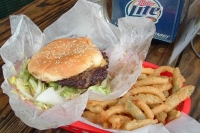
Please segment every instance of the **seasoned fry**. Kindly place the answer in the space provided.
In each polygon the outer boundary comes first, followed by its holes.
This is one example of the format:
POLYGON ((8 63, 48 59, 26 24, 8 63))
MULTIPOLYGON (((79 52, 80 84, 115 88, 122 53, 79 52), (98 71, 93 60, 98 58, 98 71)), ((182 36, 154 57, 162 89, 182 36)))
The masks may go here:
POLYGON ((145 74, 152 75, 154 71, 154 69, 150 68, 144 68, 143 66, 142 70, 142 74, 145 74))
MULTIPOLYGON (((175 68, 168 66, 161 66, 155 69, 154 70, 153 75, 156 76, 161 76, 159 75, 163 72, 167 72, 166 71, 173 74, 173 69, 175 68)), ((182 82, 185 82, 185 78, 181 75, 181 78, 182 82)))
POLYGON ((101 124, 105 128, 110 128, 118 130, 132 130, 151 124, 161 123, 165 124, 172 120, 177 118, 181 115, 180 111, 176 110, 176 106, 187 98, 190 97, 194 90, 194 86, 189 85, 184 87, 182 86, 185 81, 184 77, 181 74, 179 68, 173 68, 169 66, 162 66, 154 70, 150 68, 142 68, 142 73, 138 78, 136 82, 127 93, 123 96, 119 98, 113 100, 99 101, 93 100, 89 100, 86 106, 86 110, 84 112, 82 116, 86 118, 90 121, 97 124, 101 124), (170 73, 169 77, 163 76, 169 73, 162 73, 166 71, 170 73))
POLYGON ((100 114, 91 112, 89 111, 84 111, 82 115, 82 117, 84 117, 88 119, 90 121, 94 123, 100 123, 99 118, 100 120, 100 114))
POLYGON ((90 111, 95 113, 99 113, 104 110, 104 108, 108 107, 106 106, 117 105, 115 104, 119 101, 117 99, 113 99, 113 100, 99 101, 93 100, 89 100, 86 106, 86 109, 90 110, 90 111))
POLYGON ((143 101, 145 103, 149 105, 149 104, 153 104, 162 103, 164 102, 157 96, 152 94, 140 94, 132 96, 135 98, 133 99, 139 99, 143 101))
POLYGON ((166 108, 165 112, 169 112, 170 111, 180 103, 186 99, 186 98, 190 97, 194 90, 194 86, 190 85, 188 86, 186 86, 181 89, 176 93, 171 95, 166 99, 165 103, 168 105, 169 105, 167 109, 166 108))
POLYGON ((157 96, 163 101, 165 101, 166 98, 165 97, 163 93, 156 88, 151 86, 144 86, 142 87, 137 87, 133 88, 128 92, 125 94, 125 98, 127 96, 141 94, 141 93, 146 94, 153 94, 157 96))
POLYGON ((108 110, 100 112, 100 117, 101 115, 100 121, 103 122, 107 121, 110 116, 115 114, 126 113, 126 111, 124 107, 124 105, 116 105, 111 107, 108 109, 108 110))
POLYGON ((173 73, 173 69, 175 69, 169 66, 161 66, 157 68, 156 68, 153 73, 154 76, 161 76, 159 75, 163 72, 167 72, 165 71, 172 73, 173 73))
POLYGON ((128 131, 132 130, 145 126, 150 124, 154 124, 158 123, 158 121, 156 118, 155 120, 151 119, 147 119, 143 120, 133 120, 125 123, 123 127, 124 130, 130 130, 128 131))
POLYGON ((106 121, 107 122, 103 122, 102 126, 105 128, 110 128, 112 126, 110 122, 106 121))
POLYGON ((86 109, 90 110, 90 111, 95 113, 99 113, 105 109, 101 106, 97 104, 98 105, 94 105, 92 106, 88 105, 87 104, 86 109))
POLYGON ((141 74, 138 78, 137 80, 143 80, 147 78, 147 75, 145 74, 141 74))
POLYGON ((145 114, 141 111, 141 109, 132 102, 128 100, 125 105, 125 108, 126 112, 130 113, 135 119, 140 120, 146 119, 146 118, 145 114))
POLYGON ((166 123, 167 113, 163 112, 161 112, 155 115, 155 116, 159 123, 160 122, 164 124, 166 123))
POLYGON ((136 87, 142 86, 146 86, 156 84, 164 84, 169 83, 169 78, 165 77, 147 77, 146 79, 137 81, 134 85, 136 87))
POLYGON ((154 118, 154 114, 153 113, 147 104, 145 104, 142 100, 138 99, 137 99, 135 100, 134 101, 135 105, 136 105, 142 110, 143 110, 148 119, 153 119, 154 118))
POLYGON ((181 114, 180 111, 174 110, 170 110, 172 111, 168 112, 167 122, 168 120, 168 122, 173 120, 179 117, 180 117, 181 114))
POLYGON ((148 106, 152 109, 155 107, 161 105, 158 103, 154 104, 149 104, 148 106))
POLYGON ((167 99, 168 95, 169 97, 169 92, 167 91, 163 91, 163 93, 167 99))
POLYGON ((166 104, 160 104, 162 105, 155 106, 152 110, 152 111, 154 114, 155 115, 165 110, 166 108, 167 110, 168 105, 166 104))
POLYGON ((125 104, 127 100, 133 101, 137 99, 139 99, 143 101, 145 103, 149 105, 149 104, 153 104, 162 103, 164 102, 158 97, 152 94, 139 94, 137 95, 124 97, 120 98, 117 104, 125 104))
POLYGON ((174 68, 173 73, 173 78, 172 83, 173 81, 173 87, 171 93, 173 94, 180 90, 182 88, 183 82, 181 76, 182 78, 179 68, 175 67, 177 68, 174 68))
POLYGON ((130 121, 131 121, 131 118, 128 117, 123 115, 112 115, 112 116, 108 118, 108 121, 112 124, 112 128, 115 129, 119 129, 123 126, 125 122, 130 121))
POLYGON ((184 75, 181 75, 181 79, 183 83, 187 80, 182 76, 184 75))
POLYGON ((134 96, 126 96, 128 97, 123 97, 119 99, 117 104, 124 104, 128 101, 132 101, 135 100, 134 96))
POLYGON ((160 85, 156 84, 152 85, 153 87, 157 88, 161 91, 164 92, 162 91, 167 91, 171 89, 172 88, 172 84, 171 83, 167 83, 165 84, 158 84, 160 85))

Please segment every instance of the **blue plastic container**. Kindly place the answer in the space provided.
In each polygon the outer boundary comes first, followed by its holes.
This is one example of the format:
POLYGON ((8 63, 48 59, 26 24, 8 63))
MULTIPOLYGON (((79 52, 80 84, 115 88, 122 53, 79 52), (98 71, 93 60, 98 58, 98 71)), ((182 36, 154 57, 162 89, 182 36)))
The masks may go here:
POLYGON ((117 26, 117 22, 118 18, 127 16, 140 17, 145 17, 151 19, 155 24, 156 28, 156 32, 154 36, 154 39, 170 43, 174 42, 174 41, 182 23, 186 17, 189 6, 189 0, 113 0, 112 7, 112 13, 111 22, 117 26))

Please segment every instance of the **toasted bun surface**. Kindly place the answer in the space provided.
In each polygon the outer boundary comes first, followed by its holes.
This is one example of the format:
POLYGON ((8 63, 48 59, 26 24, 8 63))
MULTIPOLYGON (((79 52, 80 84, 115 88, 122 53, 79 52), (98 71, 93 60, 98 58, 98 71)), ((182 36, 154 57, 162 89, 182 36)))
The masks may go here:
POLYGON ((83 38, 64 38, 56 40, 53 41, 44 47, 37 53, 33 55, 28 65, 28 71, 35 77, 40 80, 48 82, 52 81, 56 81, 68 78, 72 76, 74 76, 86 70, 90 70, 90 69, 105 65, 106 63, 101 53, 95 45, 91 42, 89 38, 81 37, 83 38))

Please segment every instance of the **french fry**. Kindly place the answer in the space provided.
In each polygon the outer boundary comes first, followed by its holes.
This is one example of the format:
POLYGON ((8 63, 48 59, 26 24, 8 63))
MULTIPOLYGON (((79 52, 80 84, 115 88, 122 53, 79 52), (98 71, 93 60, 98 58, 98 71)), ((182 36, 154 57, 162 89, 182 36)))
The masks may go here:
POLYGON ((100 123, 99 118, 100 120, 100 114, 91 112, 89 111, 84 111, 82 115, 82 117, 84 117, 88 119, 90 121, 94 123, 100 123))
POLYGON ((104 128, 108 128, 112 127, 111 123, 107 121, 105 123, 104 121, 102 125, 104 128))
POLYGON ((88 105, 86 106, 86 110, 87 109, 94 113, 99 113, 105 109, 101 106, 97 104, 98 105, 92 105, 94 106, 88 105))
POLYGON ((165 124, 170 121, 179 117, 180 117, 180 111, 176 110, 176 106, 187 98, 190 97, 194 90, 194 86, 189 85, 189 86, 182 87, 183 83, 185 79, 181 74, 179 68, 173 68, 169 66, 163 66, 154 70, 149 68, 143 68, 141 74, 138 78, 136 82, 127 93, 123 96, 119 98, 113 100, 99 101, 93 100, 89 100, 86 106, 86 110, 84 112, 82 116, 86 118, 90 121, 97 124, 101 124, 105 128, 110 128, 118 130, 132 130, 151 124, 161 123, 165 124), (167 77, 159 75, 165 71, 172 73, 174 77, 167 77))
POLYGON ((112 115, 112 116, 108 118, 108 121, 112 124, 112 128, 115 129, 120 129, 123 125, 124 123, 131 120, 132 119, 128 117, 123 115, 112 115))
POLYGON ((127 96, 141 94, 153 94, 157 96, 163 101, 165 101, 166 98, 165 97, 163 93, 156 88, 151 86, 143 86, 141 87, 136 87, 132 89, 128 92, 125 94, 125 98, 127 96))
POLYGON ((168 112, 167 116, 168 114, 167 120, 168 122, 173 120, 179 117, 180 117, 181 114, 180 111, 174 110, 172 110, 169 112, 168 112))
POLYGON ((157 77, 153 76, 155 77, 150 76, 146 78, 147 79, 137 81, 134 85, 134 87, 145 86, 147 86, 155 84, 164 84, 169 83, 169 78, 167 77, 157 77))
POLYGON ((139 99, 143 101, 144 103, 149 104, 163 103, 163 101, 158 97, 152 94, 140 94, 136 95, 130 96, 120 98, 117 104, 125 104, 127 100, 133 101, 137 99, 139 99))
POLYGON ((181 89, 176 93, 171 95, 166 99, 165 104, 169 105, 168 106, 168 107, 165 111, 165 112, 169 112, 170 111, 180 103, 186 99, 186 98, 190 97, 194 90, 194 86, 190 85, 188 86, 186 86, 181 89))
POLYGON ((135 119, 139 120, 143 120, 146 119, 146 115, 141 111, 141 109, 132 102, 128 100, 125 104, 125 108, 126 112, 127 112, 132 115, 135 119))
POLYGON ((155 106, 152 110, 153 114, 155 115, 165 110, 166 108, 167 110, 168 105, 166 104, 160 104, 162 105, 155 106))
POLYGON ((135 98, 133 99, 140 99, 141 100, 148 105, 151 104, 163 103, 163 102, 158 96, 151 94, 140 94, 132 96, 135 98))
POLYGON ((175 67, 177 68, 174 68, 173 73, 173 78, 172 83, 173 81, 173 87, 171 93, 173 94, 180 90, 182 88, 183 82, 181 76, 182 78, 179 68, 175 67))
POLYGON ((169 97, 169 91, 163 91, 163 93, 167 99, 168 95, 169 97))
POLYGON ((137 99, 135 100, 134 101, 135 105, 136 105, 142 110, 143 110, 148 119, 153 119, 154 118, 154 114, 153 113, 147 104, 142 101, 143 100, 137 99))
POLYGON ((96 113, 100 113, 102 111, 108 106, 117 105, 115 104, 119 101, 117 99, 113 99, 113 100, 100 101, 92 100, 88 100, 88 102, 86 106, 86 109, 90 110, 92 112, 96 113))
POLYGON ((141 74, 138 78, 137 80, 145 80, 148 76, 145 74, 141 74))
POLYGON ((153 73, 154 76, 161 76, 159 75, 163 72, 167 72, 165 71, 172 73, 173 73, 173 69, 175 69, 169 66, 161 66, 157 68, 156 68, 153 73))
POLYGON ((173 87, 171 83, 168 83, 164 84, 158 84, 160 85, 156 84, 152 85, 153 87, 157 88, 161 91, 164 92, 162 91, 167 91, 171 89, 173 87))
POLYGON ((128 97, 123 97, 119 99, 117 104, 122 104, 123 105, 124 103, 124 106, 127 101, 131 101, 135 100, 134 96, 126 96, 128 97))
POLYGON ((149 104, 148 106, 152 109, 155 107, 161 105, 158 103, 154 104, 149 104))
POLYGON ((183 83, 187 80, 182 76, 184 75, 181 75, 181 79, 183 83))
POLYGON ((158 121, 159 122, 165 124, 166 123, 167 113, 163 112, 161 112, 155 115, 155 116, 158 121))
MULTIPOLYGON (((159 66, 161 67, 156 68, 153 73, 154 76, 161 76, 159 75, 163 72, 167 72, 166 71, 173 74, 173 69, 175 68, 168 66, 159 66)), ((185 82, 185 78, 181 75, 182 82, 185 82)))
POLYGON ((111 107, 108 109, 108 110, 100 112, 100 117, 101 115, 100 121, 103 122, 107 121, 110 116, 115 114, 126 113, 126 111, 124 107, 124 105, 116 105, 111 107))
POLYGON ((154 69, 150 68, 144 68, 143 66, 142 70, 142 74, 152 75, 154 71, 154 69))
POLYGON ((154 124, 158 123, 158 120, 157 119, 153 120, 155 119, 147 119, 143 120, 133 120, 125 123, 123 127, 124 130, 130 130, 128 131, 133 130, 147 125, 154 124))

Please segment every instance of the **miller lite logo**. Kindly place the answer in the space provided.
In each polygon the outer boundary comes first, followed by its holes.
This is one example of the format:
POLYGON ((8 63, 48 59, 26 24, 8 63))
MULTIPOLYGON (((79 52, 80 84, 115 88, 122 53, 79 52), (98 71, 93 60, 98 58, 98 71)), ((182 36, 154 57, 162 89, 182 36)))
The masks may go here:
POLYGON ((130 0, 132 1, 128 2, 125 8, 125 15, 128 16, 145 17, 150 19, 156 23, 158 22, 161 17, 163 12, 163 8, 160 3, 156 0, 130 0))

